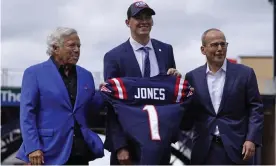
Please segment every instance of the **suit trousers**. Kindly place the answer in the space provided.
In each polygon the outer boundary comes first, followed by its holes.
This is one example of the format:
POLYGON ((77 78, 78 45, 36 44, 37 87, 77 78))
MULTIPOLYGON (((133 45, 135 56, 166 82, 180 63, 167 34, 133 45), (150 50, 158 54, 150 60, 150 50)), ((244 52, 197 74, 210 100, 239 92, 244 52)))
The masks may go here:
MULTIPOLYGON (((171 148, 169 147, 166 152, 162 157, 162 159, 158 165, 170 165, 171 153, 171 148)), ((114 152, 112 153, 111 154, 110 161, 110 165, 120 165, 120 164, 117 158, 117 154, 114 152)), ((132 164, 136 165, 138 161, 135 158, 134 161, 132 159, 132 162, 135 162, 132 164)), ((130 154, 132 154, 131 152, 130 150, 130 154)))
POLYGON ((252 165, 253 163, 253 158, 248 160, 249 161, 243 161, 242 158, 242 153, 241 156, 241 161, 240 163, 236 163, 231 160, 228 155, 224 148, 223 144, 221 140, 213 139, 211 143, 210 149, 209 150, 208 155, 204 163, 204 165, 252 165))
POLYGON ((222 143, 223 142, 216 142, 216 140, 212 140, 211 145, 209 150, 208 155, 206 159, 204 164, 207 165, 235 165, 235 163, 228 157, 227 152, 226 152, 222 143))
POLYGON ((93 155, 89 148, 88 147, 87 143, 84 140, 82 135, 78 135, 80 136, 74 136, 73 140, 73 144, 69 159, 67 161, 64 165, 88 165, 88 162, 92 160, 94 160, 93 155))

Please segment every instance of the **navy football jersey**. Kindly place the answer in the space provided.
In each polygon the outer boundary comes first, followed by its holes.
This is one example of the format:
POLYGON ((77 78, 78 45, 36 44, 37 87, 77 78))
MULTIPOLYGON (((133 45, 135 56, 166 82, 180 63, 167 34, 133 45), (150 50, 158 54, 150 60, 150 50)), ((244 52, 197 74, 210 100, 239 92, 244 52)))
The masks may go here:
POLYGON ((108 80, 106 85, 101 88, 101 91, 105 99, 112 105, 122 127, 128 138, 134 141, 137 145, 136 149, 139 159, 138 163, 132 163, 135 164, 140 164, 144 165, 153 164, 159 164, 163 153, 166 149, 170 148, 172 137, 176 135, 179 130, 179 128, 183 113, 183 104, 188 104, 193 91, 190 91, 190 87, 187 81, 179 77, 164 75, 158 75, 158 76, 147 78, 126 77, 120 78, 115 78, 108 80))

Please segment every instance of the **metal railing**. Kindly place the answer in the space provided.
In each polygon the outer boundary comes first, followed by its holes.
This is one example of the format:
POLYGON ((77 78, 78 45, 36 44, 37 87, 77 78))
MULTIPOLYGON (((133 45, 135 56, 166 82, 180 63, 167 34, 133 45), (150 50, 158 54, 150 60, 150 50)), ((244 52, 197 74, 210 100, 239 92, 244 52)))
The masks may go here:
MULTIPOLYGON (((6 68, 2 68, 1 71, 1 86, 4 87, 21 87, 22 80, 24 71, 24 69, 6 68)), ((92 72, 94 79, 94 81, 96 89, 98 89, 100 83, 103 82, 103 72, 98 71, 94 71, 92 72)))

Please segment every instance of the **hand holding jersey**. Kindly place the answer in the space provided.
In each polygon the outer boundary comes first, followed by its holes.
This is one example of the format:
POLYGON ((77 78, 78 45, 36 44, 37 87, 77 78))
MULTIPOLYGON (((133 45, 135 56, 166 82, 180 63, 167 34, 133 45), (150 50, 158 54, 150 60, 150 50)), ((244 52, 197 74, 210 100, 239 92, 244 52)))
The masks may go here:
POLYGON ((192 89, 189 85, 187 81, 179 77, 164 75, 158 75, 158 76, 147 78, 136 78, 132 77, 116 78, 108 80, 106 85, 101 87, 101 91, 105 99, 110 103, 111 103, 122 127, 127 136, 135 142, 135 151, 131 157, 132 161, 132 164, 157 164, 161 163, 163 153, 170 147, 171 141, 175 135, 177 135, 182 117, 185 111, 181 108, 191 102, 192 89))

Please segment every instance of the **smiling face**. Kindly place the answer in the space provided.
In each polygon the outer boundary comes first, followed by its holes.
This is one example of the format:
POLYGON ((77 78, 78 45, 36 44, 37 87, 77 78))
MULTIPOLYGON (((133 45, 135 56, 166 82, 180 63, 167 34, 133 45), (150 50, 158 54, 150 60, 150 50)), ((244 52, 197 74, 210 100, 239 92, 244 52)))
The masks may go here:
POLYGON ((80 41, 79 36, 75 33, 73 34, 72 34, 63 38, 63 43, 59 46, 55 46, 54 52, 55 54, 55 58, 60 64, 66 65, 64 64, 74 65, 77 63, 80 55, 80 41))
POLYGON ((127 26, 130 27, 131 32, 132 36, 138 37, 143 36, 149 36, 150 34, 151 29, 153 24, 152 15, 148 10, 145 9, 143 10, 133 17, 131 17, 128 19, 126 21, 127 26))
POLYGON ((222 65, 226 57, 227 50, 228 44, 224 35, 221 31, 216 30, 212 30, 208 32, 205 35, 202 40, 203 45, 201 46, 201 50, 202 54, 206 55, 206 56, 208 63, 213 64, 215 64, 222 65))

